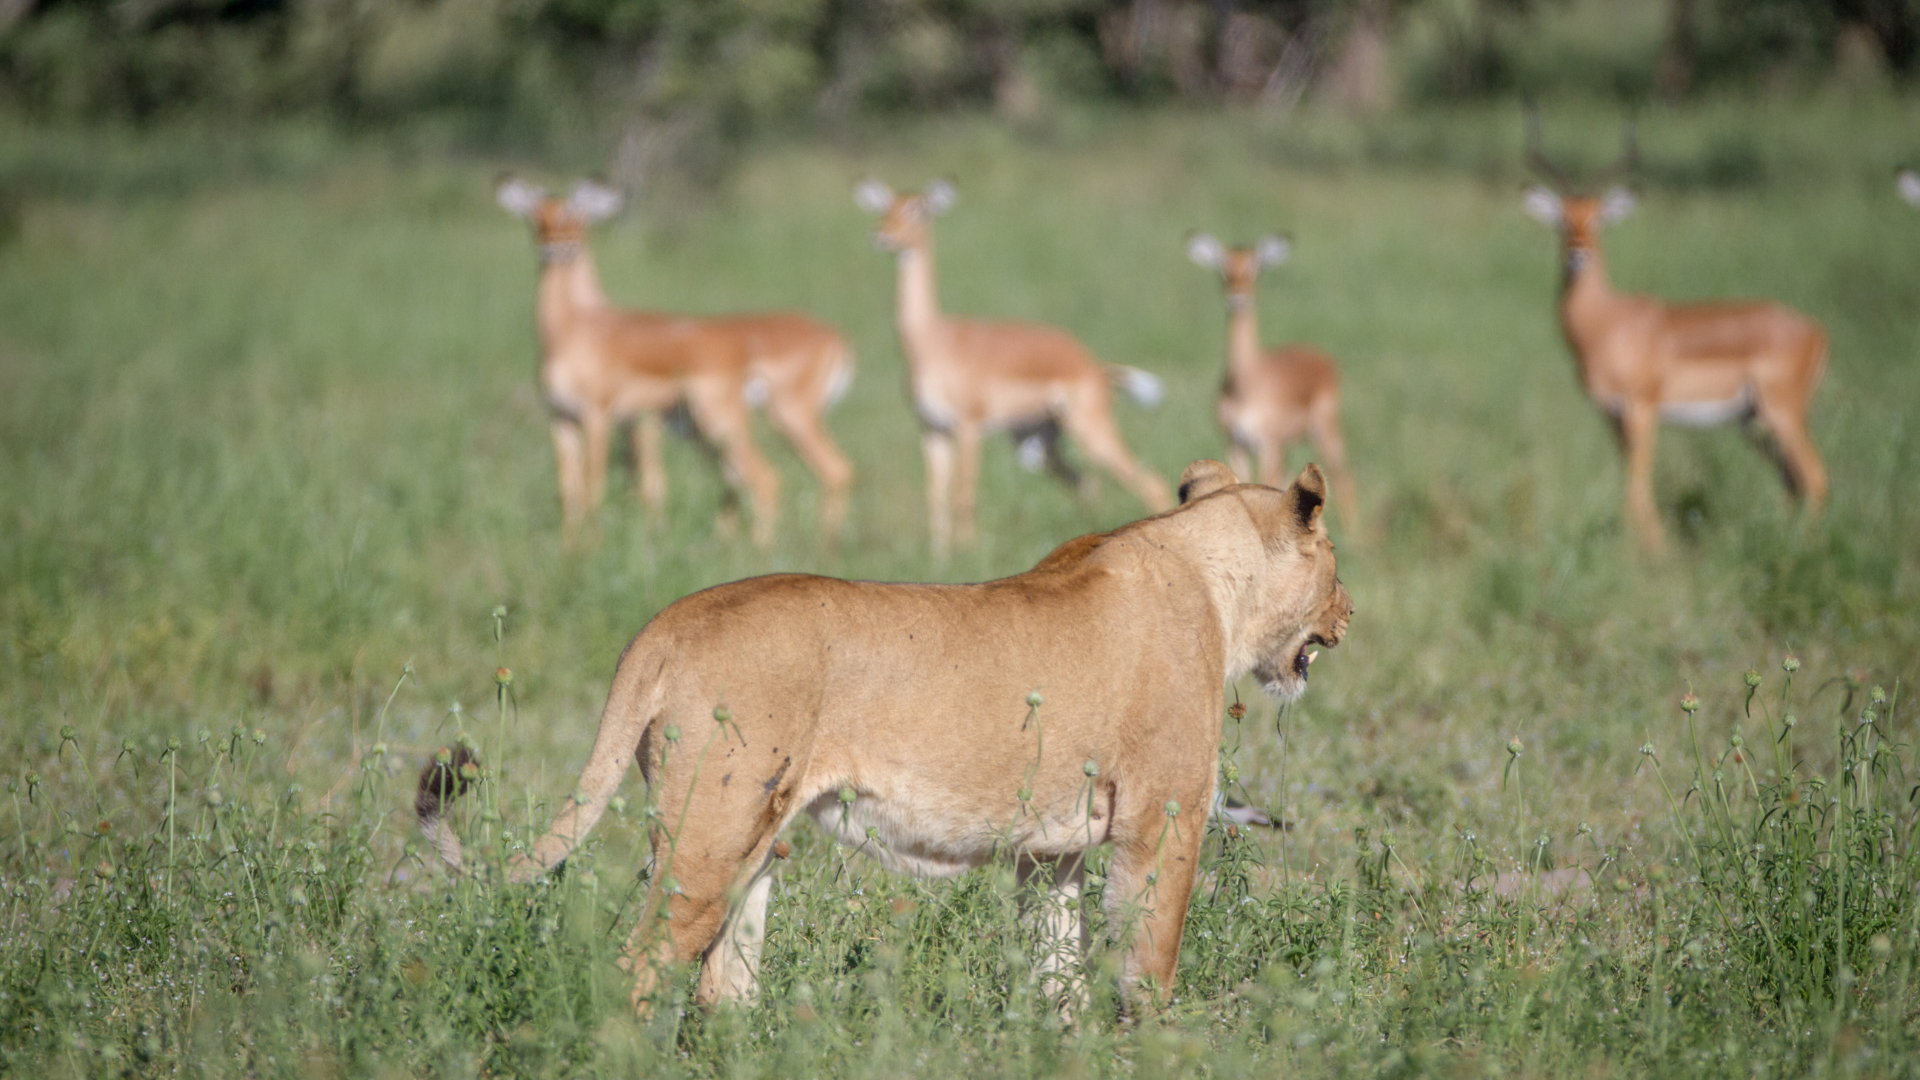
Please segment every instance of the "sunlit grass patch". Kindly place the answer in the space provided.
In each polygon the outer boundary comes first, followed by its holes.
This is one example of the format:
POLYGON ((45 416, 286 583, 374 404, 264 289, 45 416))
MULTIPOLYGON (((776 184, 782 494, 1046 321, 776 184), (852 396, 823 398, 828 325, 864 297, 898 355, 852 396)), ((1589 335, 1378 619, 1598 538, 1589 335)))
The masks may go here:
MULTIPOLYGON (((620 467, 593 545, 563 549, 552 457, 532 381, 534 252, 488 196, 497 162, 411 161, 359 145, 237 175, 215 161, 111 152, 89 184, 27 188, 17 236, 0 253, 0 746, 0 1072, 84 1075, 1164 1075, 1484 1073, 1670 1075, 1900 1074, 1914 1057, 1913 681, 1920 649, 1920 462, 1912 291, 1920 218, 1890 191, 1908 103, 1705 105, 1641 118, 1652 174, 1640 213, 1609 238, 1616 285, 1673 297, 1778 296, 1826 323, 1836 346, 1813 426, 1836 480, 1825 517, 1797 517, 1765 460, 1732 431, 1665 432, 1656 489, 1676 550, 1658 564, 1636 557, 1621 525, 1619 465, 1604 423, 1577 387, 1554 321, 1555 241, 1519 213, 1518 114, 1494 108, 1347 118, 1088 114, 1052 137, 1013 138, 963 117, 832 150, 791 143, 758 151, 719 210, 662 233, 637 214, 594 235, 603 277, 617 302, 693 311, 798 306, 840 326, 856 344, 860 377, 828 422, 860 470, 849 543, 829 555, 806 537, 811 481, 770 433, 789 527, 768 558, 711 531, 721 482, 698 449, 669 444, 670 520, 649 530, 620 467), (1210 836, 1172 1009, 1129 1026, 1114 1019, 1111 949, 1092 957, 1088 1019, 1064 1029, 1040 991, 1007 867, 933 885, 888 875, 801 826, 775 886, 760 1005, 702 1013, 684 977, 649 1022, 632 1020, 617 952, 639 910, 645 795, 637 783, 560 877, 529 889, 439 874, 412 828, 408 777, 465 731, 490 772, 456 824, 484 864, 534 837, 570 791, 619 649, 664 604, 708 584, 777 569, 929 579, 920 465, 892 324, 893 277, 849 191, 868 172, 903 186, 950 174, 962 196, 940 233, 941 299, 955 313, 1047 319, 1169 382, 1159 411, 1116 410, 1131 446, 1163 473, 1225 450, 1211 408, 1225 354, 1218 288, 1182 258, 1185 231, 1292 233, 1295 258, 1261 284, 1265 339, 1315 341, 1342 364, 1353 466, 1371 531, 1336 539, 1358 613, 1347 641, 1315 664, 1313 690, 1281 716, 1245 685, 1222 773, 1286 827, 1210 836), (1706 184, 1716 138, 1759 156, 1755 177, 1706 184)), ((1086 501, 1024 471, 1000 439, 983 458, 980 545, 945 572, 955 580, 1020 571, 1066 538, 1127 520, 1138 507, 1110 482, 1086 501)), ((1618 145, 1615 110, 1576 104, 1554 112, 1555 142, 1597 160, 1618 145)), ((43 173, 90 169, 85 132, 31 148, 43 173)))

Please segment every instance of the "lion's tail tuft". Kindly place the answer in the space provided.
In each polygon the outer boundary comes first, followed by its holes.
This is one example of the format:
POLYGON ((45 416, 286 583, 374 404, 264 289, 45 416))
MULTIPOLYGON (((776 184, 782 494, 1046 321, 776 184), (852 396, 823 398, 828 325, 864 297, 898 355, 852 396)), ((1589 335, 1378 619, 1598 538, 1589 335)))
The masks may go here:
POLYGON ((436 751, 434 759, 421 772, 416 795, 415 809, 422 833, 438 852, 442 860, 453 870, 461 870, 463 862, 461 845, 452 828, 444 819, 446 808, 473 785, 479 769, 478 756, 463 743, 436 751))

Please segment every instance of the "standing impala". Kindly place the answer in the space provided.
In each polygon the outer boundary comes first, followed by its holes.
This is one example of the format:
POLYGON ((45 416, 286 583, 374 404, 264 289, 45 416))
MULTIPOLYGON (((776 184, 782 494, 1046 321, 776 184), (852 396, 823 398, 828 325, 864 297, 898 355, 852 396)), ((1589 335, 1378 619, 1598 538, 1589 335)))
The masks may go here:
POLYGON ((751 406, 761 404, 823 485, 819 525, 824 542, 834 542, 844 518, 853 469, 822 426, 823 412, 845 392, 853 372, 851 351, 839 334, 799 314, 775 314, 704 318, 625 310, 608 303, 586 244, 586 229, 617 212, 624 200, 617 190, 581 180, 564 200, 511 177, 499 185, 499 205, 532 223, 542 260, 536 310, 542 346, 540 382, 550 411, 567 532, 571 535, 603 499, 610 436, 615 423, 634 418, 633 442, 642 496, 656 517, 664 507, 668 487, 661 461, 660 422, 663 412, 683 404, 698 434, 720 456, 729 487, 744 486, 753 511, 753 541, 763 549, 772 544, 778 511, 778 477, 751 438, 751 406))
MULTIPOLYGON (((1540 146, 1537 118, 1529 116, 1528 160, 1553 186, 1530 186, 1523 205, 1530 216, 1561 231, 1564 248, 1564 275, 1559 309, 1562 327, 1587 394, 1610 417, 1627 464, 1626 511, 1646 548, 1659 550, 1665 543, 1651 488, 1655 441, 1660 420, 1694 427, 1755 419, 1768 436, 1788 489, 1818 510, 1828 493, 1828 475, 1807 428, 1808 412, 1828 359, 1828 337, 1817 323, 1782 305, 1769 302, 1719 302, 1671 305, 1650 297, 1614 293, 1600 247, 1600 228, 1623 218, 1635 204, 1631 193, 1617 185, 1598 198, 1575 194, 1567 175, 1547 160, 1540 146)), ((1605 173, 1608 179, 1631 167, 1636 155, 1630 130, 1622 158, 1605 173)))
POLYGON ((1327 470, 1348 531, 1356 530, 1358 506, 1348 469, 1340 418, 1341 389, 1339 371, 1327 353, 1307 344, 1288 344, 1266 352, 1261 348, 1255 305, 1255 287, 1261 270, 1284 263, 1290 252, 1290 242, 1281 236, 1264 236, 1251 248, 1227 248, 1211 235, 1198 233, 1188 239, 1187 252, 1194 264, 1221 274, 1229 316, 1227 372, 1217 403, 1218 417, 1230 440, 1229 466, 1239 476, 1251 479, 1249 453, 1258 461, 1258 482, 1272 487, 1282 479, 1287 445, 1309 437, 1327 470))
POLYGON ((908 363, 911 395, 922 425, 932 548, 937 559, 945 560, 955 539, 964 546, 974 540, 975 491, 982 436, 989 431, 1010 430, 1020 442, 1022 461, 1032 467, 1042 464, 1070 483, 1078 479, 1061 456, 1057 440, 1064 429, 1087 455, 1158 513, 1175 505, 1167 483, 1133 459, 1112 416, 1111 384, 1118 382, 1142 404, 1153 405, 1160 395, 1159 381, 1144 371, 1100 362, 1072 336, 1056 328, 1031 324, 950 318, 940 310, 934 283, 931 219, 950 208, 956 195, 950 182, 936 180, 921 194, 897 195, 879 181, 866 180, 855 189, 859 206, 882 219, 873 238, 877 247, 897 254, 897 326, 908 363))

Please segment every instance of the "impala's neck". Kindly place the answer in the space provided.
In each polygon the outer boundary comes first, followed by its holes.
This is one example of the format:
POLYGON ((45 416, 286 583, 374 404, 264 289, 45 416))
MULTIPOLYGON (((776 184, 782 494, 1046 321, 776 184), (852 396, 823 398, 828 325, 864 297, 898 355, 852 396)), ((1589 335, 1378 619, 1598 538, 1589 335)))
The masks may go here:
POLYGON ((1577 355, 1584 364, 1584 345, 1617 320, 1616 308, 1620 299, 1612 291, 1603 254, 1596 248, 1567 248, 1561 302, 1563 328, 1577 355))
POLYGON ((897 325, 903 340, 909 343, 909 360, 913 360, 917 345, 938 331, 943 320, 936 293, 932 246, 930 240, 900 250, 897 255, 897 325))
POLYGON ((550 343, 565 335, 582 313, 607 306, 608 301, 602 289, 591 254, 582 246, 576 246, 562 257, 543 255, 543 266, 537 294, 537 318, 543 339, 550 343))
POLYGON ((1251 374, 1260 364, 1261 348, 1257 316, 1251 296, 1228 294, 1229 320, 1227 345, 1229 372, 1242 380, 1251 374))

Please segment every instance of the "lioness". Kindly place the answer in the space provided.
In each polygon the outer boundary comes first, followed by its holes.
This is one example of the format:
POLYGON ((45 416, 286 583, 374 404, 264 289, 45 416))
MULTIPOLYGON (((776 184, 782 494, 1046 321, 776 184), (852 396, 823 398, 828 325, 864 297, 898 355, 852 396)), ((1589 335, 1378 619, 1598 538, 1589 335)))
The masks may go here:
MULTIPOLYGON (((1184 471, 1177 508, 1115 530, 1068 541, 1026 574, 974 585, 874 584, 787 573, 720 585, 664 608, 625 650, 575 797, 510 873, 522 880, 560 863, 599 819, 636 757, 649 784, 653 867, 642 917, 626 948, 640 1011, 667 962, 703 959, 697 1000, 744 999, 753 996, 777 835, 803 811, 842 843, 865 848, 890 866, 927 876, 956 875, 1011 851, 1023 877, 1047 886, 1046 930, 1057 945, 1039 965, 1058 985, 1059 960, 1085 946, 1076 908, 1084 852, 1103 842, 1114 845, 1105 897, 1115 925, 1132 929, 1122 995, 1160 1003, 1171 990, 1185 915, 1213 795, 1225 684, 1250 671, 1283 700, 1303 691, 1314 645, 1337 645, 1353 612, 1322 519, 1326 482, 1310 464, 1286 491, 1239 482, 1225 465, 1203 459, 1184 471)), ((465 785, 455 760, 423 771, 418 806, 422 829, 455 868, 460 846, 441 817, 446 797, 465 785)))

